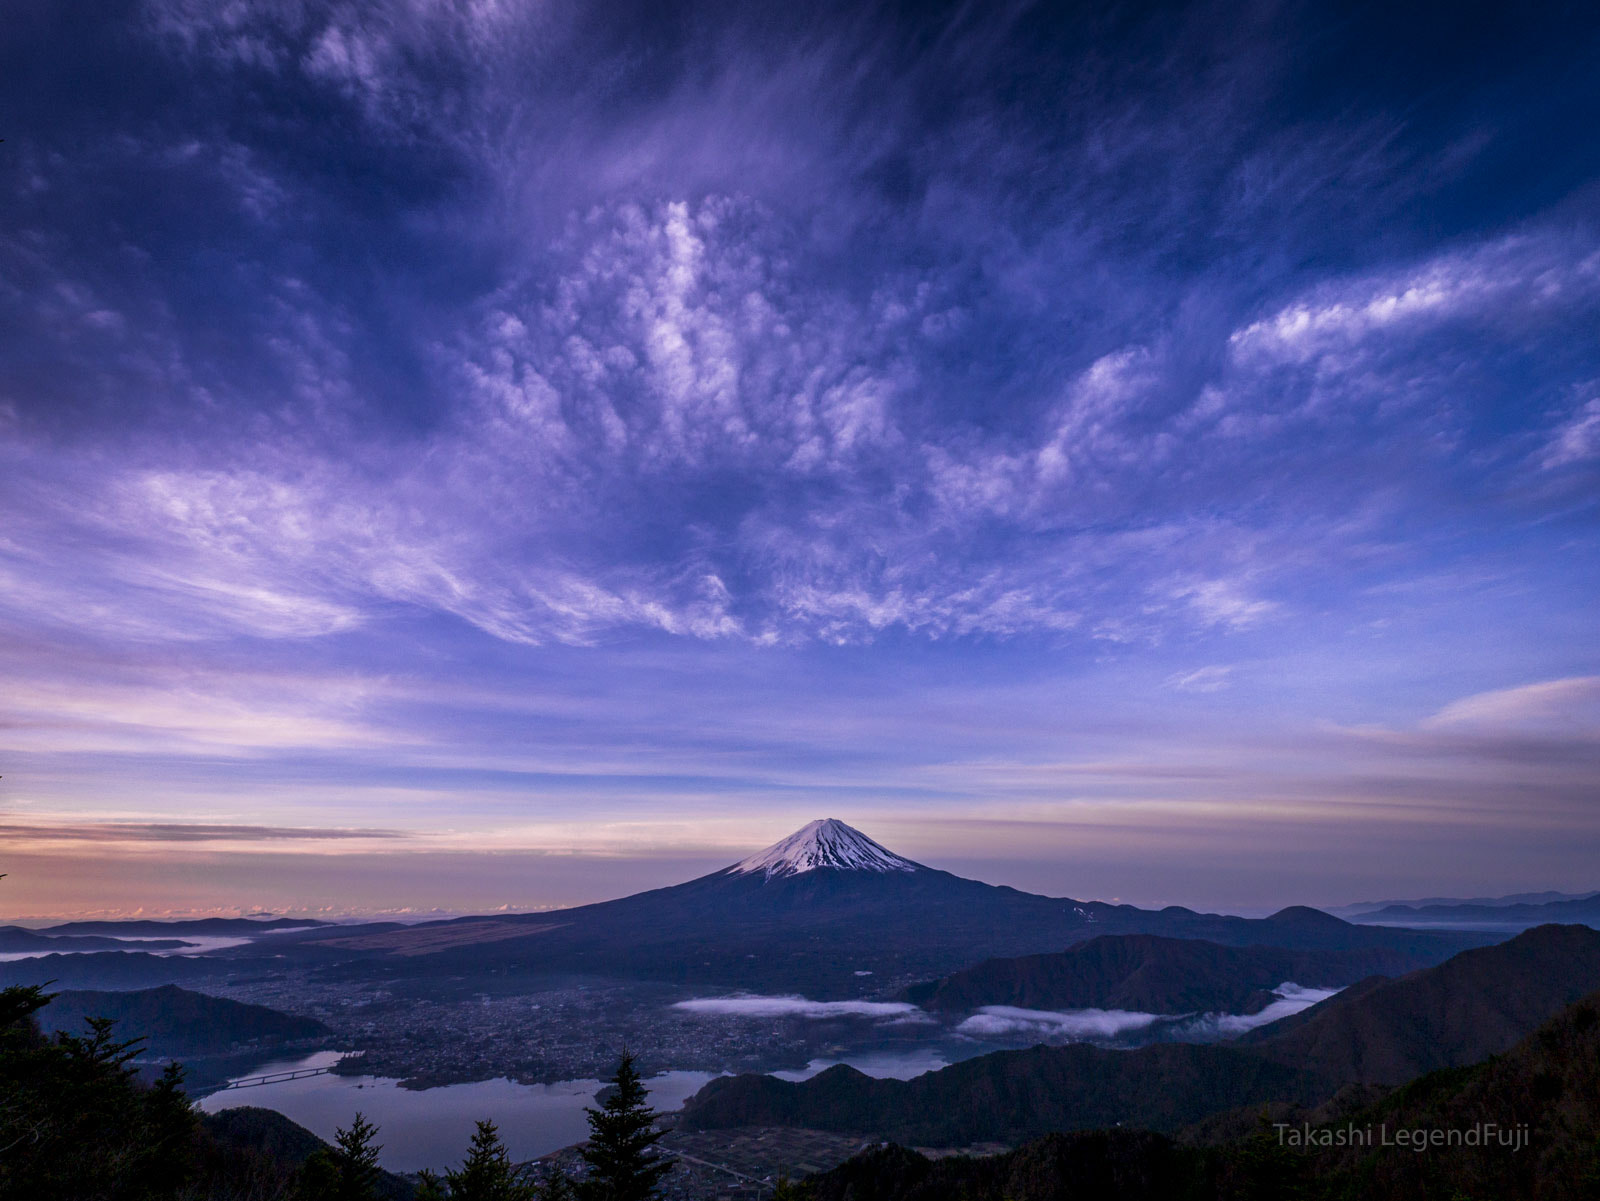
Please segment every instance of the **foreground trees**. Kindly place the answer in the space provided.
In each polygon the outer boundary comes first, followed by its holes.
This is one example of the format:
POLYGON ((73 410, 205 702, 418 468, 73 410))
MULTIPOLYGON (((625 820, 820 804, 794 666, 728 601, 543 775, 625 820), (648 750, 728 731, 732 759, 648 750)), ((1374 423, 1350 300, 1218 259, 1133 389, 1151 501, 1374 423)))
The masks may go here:
MULTIPOLYGON (((51 1000, 40 987, 0 988, 0 1201, 351 1201, 396 1201, 411 1194, 409 1184, 379 1168, 378 1128, 359 1112, 330 1147, 271 1110, 243 1107, 201 1119, 183 1088, 183 1069, 172 1063, 155 1084, 141 1084, 131 1064, 142 1040, 117 1040, 111 1020, 90 1019, 86 1034, 43 1034, 35 1017, 51 1000)), ((624 1053, 604 1104, 588 1110, 591 1139, 581 1152, 591 1171, 576 1186, 560 1175, 539 1189, 524 1181, 491 1121, 480 1121, 461 1167, 439 1176, 423 1172, 415 1201, 647 1201, 674 1161, 653 1149, 661 1135, 631 1054, 624 1053)))
POLYGON ((377 1163, 381 1145, 373 1143, 378 1129, 358 1111, 350 1127, 338 1129, 334 1148, 314 1152, 301 1168, 295 1201, 378 1201, 382 1172, 377 1163))
POLYGON ((651 1149, 664 1133, 654 1126, 659 1115, 646 1104, 647 1093, 634 1066, 634 1056, 624 1048, 613 1082, 613 1090, 600 1109, 586 1109, 592 1137, 580 1153, 590 1168, 590 1175, 575 1188, 581 1201, 643 1201, 655 1195, 660 1178, 670 1170, 674 1160, 651 1149))
POLYGON ((43 1036, 33 1017, 50 999, 38 986, 0 989, 0 1197, 102 1201, 160 1201, 180 1195, 196 1172, 197 1119, 182 1087, 182 1070, 173 1064, 155 1087, 140 1087, 129 1065, 140 1040, 117 1041, 110 1020, 94 1019, 85 1035, 43 1036))
POLYGON ((531 1186, 523 1182, 499 1136, 496 1125, 491 1121, 478 1121, 467 1157, 459 1170, 448 1170, 443 1180, 431 1172, 422 1172, 416 1201, 536 1201, 537 1194, 531 1186))

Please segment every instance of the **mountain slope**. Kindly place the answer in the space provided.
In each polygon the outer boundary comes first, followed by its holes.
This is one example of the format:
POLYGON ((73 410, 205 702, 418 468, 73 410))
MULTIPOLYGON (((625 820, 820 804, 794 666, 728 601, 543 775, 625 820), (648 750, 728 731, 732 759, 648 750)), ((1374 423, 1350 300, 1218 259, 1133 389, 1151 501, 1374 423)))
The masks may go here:
POLYGON ((1376 1105, 1340 1121, 1361 1128, 1462 1131, 1493 1125, 1510 1135, 1518 1123, 1527 1123, 1526 1142, 1515 1152, 1493 1142, 1486 1146, 1455 1145, 1425 1156, 1403 1147, 1363 1155, 1349 1148, 1321 1151, 1311 1157, 1318 1174, 1360 1185, 1361 1195, 1374 1201, 1394 1201, 1426 1195, 1495 1198, 1499 1201, 1586 1201, 1600 1195, 1600 991, 1569 1006, 1504 1053, 1468 1069, 1439 1071, 1417 1079, 1376 1105))
POLYGON ((290 1015, 271 1008, 214 997, 170 985, 151 989, 125 992, 65 991, 53 995, 49 1004, 36 1015, 42 1029, 82 1033, 87 1017, 114 1018, 119 1039, 146 1038, 141 1054, 149 1057, 176 1058, 225 1054, 246 1043, 278 1043, 323 1037, 331 1031, 317 1020, 290 1015))
MULTIPOLYGON (((1493 1198, 1497 1201, 1589 1201, 1600 1194, 1600 992, 1569 1006, 1504 1054, 1472 1067, 1439 1071, 1415 1080, 1375 1105, 1308 1126, 1335 1136, 1346 1131, 1346 1146, 1280 1145, 1272 1129, 1214 1146, 1186 1145, 1152 1133, 1125 1129, 1050 1135, 1005 1154, 981 1158, 951 1157, 933 1160, 896 1146, 877 1146, 802 1184, 808 1201, 1072 1201, 1241 1201, 1245 1198, 1300 1198, 1304 1201, 1413 1201, 1418 1198, 1493 1198), (1457 1132, 1462 1141, 1420 1153, 1397 1136, 1416 1131, 1457 1132), (1500 1131, 1514 1137, 1526 1122, 1526 1142, 1501 1146, 1500 1131), (1471 1131, 1495 1133, 1471 1146, 1463 1137, 1471 1131), (1364 1145, 1349 1145, 1351 1130, 1364 1136, 1364 1145)), ((1286 1129, 1302 1132, 1298 1119, 1286 1129)))
POLYGON ((1470 1064, 1505 1050, 1564 1007, 1600 987, 1600 932, 1581 925, 1537 927, 1497 946, 1466 951, 1442 964, 1364 989, 1357 995, 1339 995, 1303 1012, 1247 1034, 1239 1042, 1278 1062, 1305 1067, 1333 1079, 1396 1085, 1433 1069, 1470 1064))
POLYGON ((740 875, 759 872, 765 880, 823 869, 871 872, 909 872, 927 869, 886 849, 859 831, 836 819, 822 819, 809 823, 788 837, 726 870, 728 874, 740 875))
MULTIPOLYGON (((210 1173, 216 1183, 227 1188, 206 1195, 217 1198, 276 1197, 291 1194, 286 1170, 298 1170, 315 1152, 332 1149, 320 1137, 274 1110, 253 1106, 240 1106, 200 1116, 201 1127, 227 1158, 210 1173)), ((386 1171, 380 1171, 376 1190, 381 1201, 409 1201, 416 1192, 410 1180, 386 1171)))
POLYGON ((1169 938, 1149 934, 1100 936, 1058 953, 1006 959, 992 959, 951 976, 906 989, 905 998, 928 1009, 957 1012, 995 1004, 1047 1010, 1099 1007, 1171 1014, 1193 1012, 1253 1013, 1268 1002, 1271 990, 1287 981, 1314 988, 1343 987, 1373 974, 1397 975, 1423 965, 1427 957, 1395 948, 1289 950, 1275 947, 1229 947, 1203 940, 1169 938))
POLYGON ((1260 920, 1202 914, 1176 907, 1158 911, 1040 896, 964 878, 899 857, 840 821, 822 820, 730 867, 685 883, 570 910, 424 924, 388 933, 381 943, 361 947, 361 927, 277 936, 273 949, 351 977, 406 974, 467 977, 567 972, 649 979, 703 987, 798 991, 819 999, 858 996, 898 983, 944 975, 987 958, 1057 951, 1101 933, 1142 933, 1206 939, 1225 944, 1337 949, 1388 948, 1415 954, 1418 962, 1437 962, 1463 947, 1493 941, 1493 936, 1425 933, 1354 926, 1313 910, 1291 909, 1260 920), (507 935, 518 924, 528 929, 525 938, 507 935))
POLYGON ((1125 1052, 1080 1044, 993 1053, 907 1080, 872 1078, 841 1064, 799 1084, 755 1074, 712 1080, 685 1105, 682 1122, 688 1130, 770 1125, 808 1127, 884 1138, 905 1143, 954 1146, 983 1141, 1019 1142, 1050 1131, 1124 1125, 1171 1131, 1219 1110, 1290 1097, 1308 1104, 1331 1092, 1331 1082, 1291 1066, 1280 1065, 1224 1045, 1162 1044, 1125 1052))

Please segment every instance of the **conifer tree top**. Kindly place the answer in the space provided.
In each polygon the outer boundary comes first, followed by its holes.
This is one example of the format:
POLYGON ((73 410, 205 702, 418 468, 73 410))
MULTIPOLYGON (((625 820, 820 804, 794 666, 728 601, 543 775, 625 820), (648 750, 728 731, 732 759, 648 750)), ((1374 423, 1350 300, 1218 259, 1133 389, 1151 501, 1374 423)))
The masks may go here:
POLYGON ((658 1114, 647 1105, 647 1091, 634 1065, 634 1056, 624 1048, 612 1083, 615 1088, 599 1108, 586 1108, 592 1136, 580 1153, 590 1168, 590 1176, 578 1186, 581 1201, 642 1201, 656 1195, 657 1185, 675 1161, 651 1149, 664 1133, 654 1126, 658 1114))

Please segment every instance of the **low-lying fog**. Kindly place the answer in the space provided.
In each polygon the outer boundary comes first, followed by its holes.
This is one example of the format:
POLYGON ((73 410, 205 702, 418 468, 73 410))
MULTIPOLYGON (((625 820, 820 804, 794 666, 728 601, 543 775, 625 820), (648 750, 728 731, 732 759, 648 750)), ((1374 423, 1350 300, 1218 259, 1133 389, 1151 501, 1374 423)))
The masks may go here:
POLYGON ((1277 999, 1251 1014, 1203 1013, 1166 1014, 1094 1008, 1055 1011, 986 1005, 963 1017, 930 1013, 909 1002, 815 1001, 796 995, 779 996, 746 994, 693 998, 675 1003, 672 1008, 691 1015, 749 1020, 791 1019, 835 1025, 830 1035, 842 1045, 870 1045, 878 1037, 899 1043, 932 1039, 1005 1045, 1065 1044, 1083 1042, 1130 1047, 1161 1041, 1209 1042, 1231 1038, 1301 1011, 1336 994, 1340 990, 1307 988, 1287 981, 1273 991, 1277 999))

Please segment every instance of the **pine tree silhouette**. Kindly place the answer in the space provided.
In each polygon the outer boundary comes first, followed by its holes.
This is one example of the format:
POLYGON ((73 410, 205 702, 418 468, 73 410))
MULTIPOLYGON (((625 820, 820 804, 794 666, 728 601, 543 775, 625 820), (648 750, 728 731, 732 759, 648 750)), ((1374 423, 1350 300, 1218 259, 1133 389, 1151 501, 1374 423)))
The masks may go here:
POLYGON ((520 1182, 516 1171, 492 1121, 485 1120, 476 1122, 476 1131, 461 1169, 446 1171, 450 1201, 534 1201, 532 1187, 520 1182))
POLYGON ((614 1090, 599 1109, 586 1108, 592 1137, 580 1153, 590 1168, 590 1175, 576 1188, 581 1201, 645 1201, 656 1194, 656 1186, 675 1161, 651 1150, 663 1133, 653 1127, 658 1115, 645 1104, 647 1093, 634 1066, 634 1057, 625 1047, 613 1080, 614 1090))
POLYGON ((378 1155, 382 1147, 371 1142, 378 1128, 367 1121, 361 1113, 357 1112, 349 1128, 336 1130, 336 1147, 331 1157, 335 1168, 334 1197, 337 1201, 377 1201, 377 1189, 381 1174, 378 1164, 378 1155))

